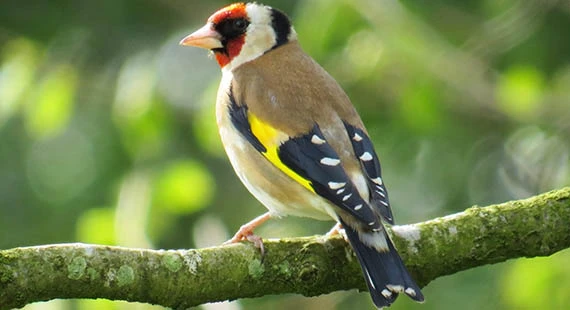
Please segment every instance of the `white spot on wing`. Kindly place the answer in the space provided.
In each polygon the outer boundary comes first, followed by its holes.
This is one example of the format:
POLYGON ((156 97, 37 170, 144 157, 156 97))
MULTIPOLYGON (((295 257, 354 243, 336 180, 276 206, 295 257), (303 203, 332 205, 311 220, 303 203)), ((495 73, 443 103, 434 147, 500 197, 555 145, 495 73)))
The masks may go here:
POLYGON ((364 161, 369 161, 373 159, 372 155, 368 152, 364 152, 360 157, 361 160, 364 161))
POLYGON ((387 289, 383 289, 381 292, 382 295, 386 298, 390 298, 392 296, 392 292, 387 289))
POLYGON ((383 183, 382 179, 379 177, 375 178, 370 180, 374 181, 373 182, 379 185, 382 185, 383 183))
POLYGON ((338 195, 342 194, 345 190, 345 188, 341 188, 343 189, 339 189, 336 193, 338 195))
POLYGON ((377 193, 384 198, 386 197, 384 193, 381 191, 376 191, 376 193, 377 193))
POLYGON ((386 287, 393 292, 395 292, 400 293, 404 291, 404 287, 400 285, 397 285, 387 284, 386 287))
POLYGON ((345 195, 342 200, 345 201, 349 199, 352 195, 352 193, 345 195))
POLYGON ((330 189, 335 190, 339 189, 345 186, 347 184, 344 182, 328 182, 328 185, 330 189))
POLYGON ((357 142, 359 142, 363 140, 362 136, 361 136, 357 133, 355 133, 352 139, 357 142))
POLYGON ((360 204, 354 207, 355 212, 356 211, 360 210, 363 206, 364 205, 360 204))
POLYGON ((321 164, 331 166, 336 166, 340 164, 340 160, 338 159, 326 157, 325 157, 320 160, 320 162, 321 164))
POLYGON ((415 297, 416 295, 416 291, 413 289, 409 287, 405 289, 405 293, 410 296, 415 297))
POLYGON ((375 225, 375 221, 371 222, 369 222, 368 225, 371 226, 375 225))
POLYGON ((326 143, 326 141, 320 137, 318 135, 314 134, 311 139, 311 141, 313 144, 320 145, 326 143))

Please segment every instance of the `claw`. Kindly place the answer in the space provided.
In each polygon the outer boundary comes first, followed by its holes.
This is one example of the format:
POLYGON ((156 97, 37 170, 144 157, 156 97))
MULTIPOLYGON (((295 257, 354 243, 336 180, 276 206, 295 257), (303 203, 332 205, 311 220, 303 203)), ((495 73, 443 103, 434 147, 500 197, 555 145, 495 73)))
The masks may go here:
POLYGON ((260 249, 261 257, 261 261, 262 263, 265 257, 265 251, 264 244, 262 238, 254 234, 250 234, 252 235, 249 235, 245 238, 250 242, 252 242, 255 247, 260 249))
POLYGON ((260 225, 266 221, 271 217, 270 213, 266 213, 262 215, 243 225, 240 228, 233 237, 229 240, 223 243, 223 245, 226 245, 243 241, 248 241, 253 243, 255 247, 259 248, 263 259, 265 255, 265 250, 262 238, 254 234, 253 231, 256 227, 260 225))

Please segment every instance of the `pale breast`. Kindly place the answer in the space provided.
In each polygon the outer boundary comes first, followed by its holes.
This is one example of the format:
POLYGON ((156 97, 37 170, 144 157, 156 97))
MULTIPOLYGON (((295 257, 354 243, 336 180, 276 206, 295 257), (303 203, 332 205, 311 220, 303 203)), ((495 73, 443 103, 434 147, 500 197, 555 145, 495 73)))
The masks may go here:
POLYGON ((290 215, 314 218, 320 220, 332 220, 337 218, 333 207, 330 202, 311 192, 296 182, 273 165, 265 158, 234 128, 231 122, 228 107, 228 96, 231 77, 224 77, 220 86, 216 108, 216 114, 220 135, 227 155, 237 175, 252 195, 258 200, 275 216, 281 216, 290 215))

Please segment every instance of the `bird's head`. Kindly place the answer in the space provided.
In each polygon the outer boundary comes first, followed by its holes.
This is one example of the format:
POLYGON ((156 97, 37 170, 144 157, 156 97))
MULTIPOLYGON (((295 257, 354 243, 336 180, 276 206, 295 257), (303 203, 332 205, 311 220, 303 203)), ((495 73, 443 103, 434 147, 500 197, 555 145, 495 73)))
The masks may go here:
POLYGON ((246 62, 250 61, 288 42, 296 39, 296 34, 287 16, 282 12, 271 7, 256 3, 235 3, 219 10, 212 15, 204 26, 181 40, 180 45, 201 47, 212 51, 221 68, 231 70, 246 62))

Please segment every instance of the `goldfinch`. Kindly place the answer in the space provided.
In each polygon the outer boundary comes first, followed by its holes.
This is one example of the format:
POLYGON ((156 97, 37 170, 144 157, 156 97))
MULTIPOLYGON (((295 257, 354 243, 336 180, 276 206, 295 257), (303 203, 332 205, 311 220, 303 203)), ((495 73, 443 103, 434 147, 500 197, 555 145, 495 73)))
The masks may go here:
POLYGON ((212 51, 222 71, 222 78, 217 97, 216 110, 217 125, 225 150, 236 173, 247 188, 269 211, 240 228, 231 242, 238 242, 246 239, 260 243, 260 239, 253 234, 253 229, 271 217, 290 215, 337 221, 337 228, 341 227, 358 258, 374 304, 378 307, 390 306, 399 294, 404 293, 419 302, 424 300, 422 292, 409 274, 386 231, 383 222, 394 224, 387 192, 381 174, 380 163, 364 125, 346 94, 329 74, 301 49, 289 18, 282 11, 257 3, 236 3, 223 8, 213 14, 203 27, 182 39, 181 45, 200 47, 212 51))

